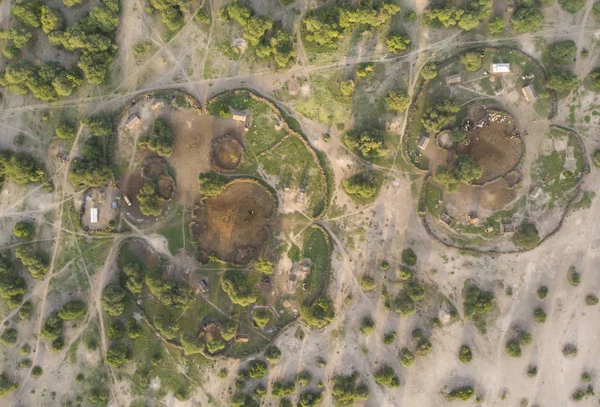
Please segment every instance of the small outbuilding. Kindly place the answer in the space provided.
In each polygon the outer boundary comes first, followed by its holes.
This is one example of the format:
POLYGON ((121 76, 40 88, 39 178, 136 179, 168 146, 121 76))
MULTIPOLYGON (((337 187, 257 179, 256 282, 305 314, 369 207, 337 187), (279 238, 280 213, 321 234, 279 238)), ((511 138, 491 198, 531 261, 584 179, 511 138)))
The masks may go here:
POLYGON ((446 77, 446 85, 451 85, 461 83, 461 78, 460 74, 453 74, 455 75, 450 75, 446 77))
POLYGON ((125 124, 128 129, 132 129, 138 125, 141 121, 139 117, 138 116, 134 114, 135 115, 131 115, 127 120, 125 124))
POLYGON ((532 199, 538 199, 542 191, 540 187, 538 186, 534 186, 536 187, 533 187, 529 195, 532 199))
POLYGON ((510 64, 508 63, 495 63, 493 64, 492 65, 492 73, 495 74, 510 73, 510 64))
POLYGON ((419 140, 417 146, 419 149, 424 150, 425 150, 428 145, 430 141, 430 138, 426 136, 422 136, 419 140))
POLYGON ((522 92, 525 98, 529 103, 537 98, 537 94, 533 85, 534 84, 530 84, 522 88, 522 92))
POLYGON ((90 211, 90 223, 98 223, 98 208, 91 208, 90 211))
POLYGON ((161 109, 165 107, 166 105, 165 101, 163 100, 159 100, 154 103, 153 102, 152 107, 151 105, 152 110, 156 111, 161 109))
POLYGON ((443 222, 449 226, 452 226, 453 222, 453 220, 450 216, 445 213, 443 213, 440 218, 443 222))
POLYGON ((247 119, 247 112, 245 111, 232 110, 232 119, 236 121, 244 122, 245 123, 247 119))

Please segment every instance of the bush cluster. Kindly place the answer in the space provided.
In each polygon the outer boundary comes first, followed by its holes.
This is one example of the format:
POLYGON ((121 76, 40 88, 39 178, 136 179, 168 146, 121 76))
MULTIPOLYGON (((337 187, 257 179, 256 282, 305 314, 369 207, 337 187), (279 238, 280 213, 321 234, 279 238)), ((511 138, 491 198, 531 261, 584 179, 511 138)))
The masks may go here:
POLYGON ((138 147, 146 147, 164 157, 170 157, 174 148, 174 139, 173 132, 169 124, 165 119, 157 118, 154 122, 151 132, 148 137, 141 139, 138 143, 138 147))
POLYGON ((383 175, 379 172, 373 171, 356 174, 342 181, 342 187, 348 196, 359 203, 365 203, 373 201, 377 197, 383 181, 383 175))

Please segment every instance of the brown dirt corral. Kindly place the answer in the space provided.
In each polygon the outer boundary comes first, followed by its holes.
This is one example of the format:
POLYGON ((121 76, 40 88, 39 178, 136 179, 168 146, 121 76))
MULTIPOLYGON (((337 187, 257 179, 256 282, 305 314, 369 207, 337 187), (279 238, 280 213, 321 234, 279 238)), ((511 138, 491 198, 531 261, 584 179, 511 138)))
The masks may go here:
POLYGON ((212 159, 216 170, 233 171, 239 167, 244 150, 241 144, 234 138, 229 135, 213 141, 212 152, 212 159))
POLYGON ((153 157, 146 160, 142 169, 142 173, 146 178, 151 179, 155 179, 168 172, 167 169, 166 164, 162 158, 157 157, 153 157))
POLYGON ((199 205, 197 216, 197 221, 192 223, 191 227, 192 235, 197 241, 200 249, 208 253, 214 253, 221 259, 240 264, 246 264, 257 255, 261 246, 267 239, 269 235, 268 222, 275 208, 273 196, 265 187, 251 182, 238 182, 230 185, 217 197, 207 199, 203 205, 199 205))
POLYGON ((480 218, 486 217, 499 210, 503 209, 506 205, 517 197, 517 189, 509 187, 505 180, 502 178, 489 183, 484 186, 469 185, 464 183, 461 184, 458 191, 454 194, 444 193, 444 203, 450 216, 455 217, 461 220, 466 217, 469 213, 476 212, 480 218))
POLYGON ((490 181, 502 176, 510 171, 518 164, 523 152, 523 143, 519 137, 511 137, 515 129, 514 121, 510 120, 502 123, 491 123, 480 128, 470 132, 468 137, 470 141, 468 145, 461 143, 458 148, 460 153, 465 154, 472 155, 481 166, 483 170, 483 175, 475 183, 482 183, 490 181))
POLYGON ((144 266, 148 269, 154 268, 159 265, 159 258, 158 256, 145 241, 138 239, 134 239, 126 242, 128 251, 135 255, 135 257, 143 262, 144 266))
POLYGON ((159 178, 157 183, 158 187, 158 193, 161 198, 165 200, 170 200, 174 194, 176 189, 175 184, 175 180, 169 175, 164 175, 159 178))

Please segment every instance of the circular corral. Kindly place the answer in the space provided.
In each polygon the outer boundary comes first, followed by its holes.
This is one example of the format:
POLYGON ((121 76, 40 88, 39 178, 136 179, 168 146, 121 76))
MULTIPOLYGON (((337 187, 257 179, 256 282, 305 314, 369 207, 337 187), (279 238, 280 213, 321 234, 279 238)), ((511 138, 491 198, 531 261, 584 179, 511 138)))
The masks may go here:
POLYGON ((195 219, 190 226, 192 236, 198 243, 199 248, 206 253, 213 254, 223 260, 239 264, 245 264, 252 260, 269 237, 269 220, 275 209, 275 199, 269 190, 256 182, 248 180, 232 182, 217 196, 206 200, 202 204, 195 205, 193 215, 195 219))
POLYGON ((211 157, 212 163, 216 170, 220 172, 228 172, 233 171, 239 167, 244 150, 240 142, 231 135, 227 135, 213 141, 211 157))

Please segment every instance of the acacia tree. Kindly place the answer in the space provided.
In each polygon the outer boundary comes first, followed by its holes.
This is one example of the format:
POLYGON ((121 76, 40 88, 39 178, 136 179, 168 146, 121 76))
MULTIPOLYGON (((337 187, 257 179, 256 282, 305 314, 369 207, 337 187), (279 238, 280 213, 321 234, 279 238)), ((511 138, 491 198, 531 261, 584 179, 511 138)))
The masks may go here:
POLYGON ((391 111, 403 112, 409 107, 410 103, 410 97, 403 91, 398 90, 394 90, 389 92, 385 100, 386 108, 391 111))
POLYGON ((391 34, 386 40, 386 45, 389 51, 393 53, 400 53, 406 51, 411 42, 409 38, 404 36, 401 36, 397 34, 391 34))
POLYGON ((476 71, 480 69, 482 64, 482 58, 479 53, 469 52, 464 54, 460 57, 460 61, 465 67, 469 71, 476 71))

